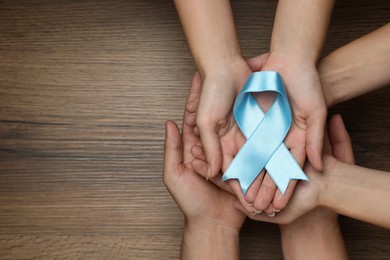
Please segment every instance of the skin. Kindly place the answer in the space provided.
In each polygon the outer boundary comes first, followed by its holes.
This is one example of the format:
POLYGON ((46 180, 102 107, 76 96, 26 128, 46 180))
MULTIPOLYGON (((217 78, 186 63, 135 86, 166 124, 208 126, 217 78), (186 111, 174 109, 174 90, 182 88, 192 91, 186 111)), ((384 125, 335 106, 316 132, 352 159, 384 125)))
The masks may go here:
MULTIPOLYGON (((348 259, 343 239, 338 222, 336 213, 329 209, 322 207, 318 207, 289 224, 280 225, 281 236, 284 259, 348 259), (314 243, 309 241, 316 241, 314 243)), ((326 136, 325 148, 324 153, 335 157, 339 160, 348 163, 354 163, 354 158, 352 148, 349 137, 340 115, 336 115, 331 118, 328 129, 328 136, 326 136)))
MULTIPOLYGON (((321 156, 327 109, 319 74, 316 67, 326 34, 334 2, 330 0, 299 0, 295 1, 279 0, 275 17, 269 56, 262 69, 276 71, 280 73, 283 79, 290 103, 293 116, 293 123, 287 137, 286 144, 299 164, 303 166, 306 156, 316 170, 322 170, 321 156)), ((283 196, 270 177, 265 176, 260 189, 255 196, 249 196, 248 201, 253 203, 257 211, 267 211, 271 216, 285 207, 291 196, 291 192, 283 196)), ((295 189, 296 180, 289 183, 290 189, 295 189)))
MULTIPOLYGON (((315 10, 306 18, 315 19, 320 19, 317 29, 299 32, 300 37, 295 38, 304 39, 304 34, 309 35, 314 32, 320 32, 320 36, 312 42, 306 41, 313 49, 306 45, 303 49, 306 54, 298 49, 302 45, 287 40, 291 35, 284 33, 275 33, 278 29, 288 28, 284 25, 277 27, 284 22, 275 21, 275 26, 272 38, 270 54, 266 54, 249 61, 252 70, 269 69, 280 71, 286 83, 287 91, 292 102, 294 117, 294 124, 290 135, 286 138, 285 143, 294 155, 298 162, 303 163, 303 151, 308 154, 309 160, 315 167, 309 165, 308 172, 312 169, 323 169, 324 174, 326 170, 323 166, 329 164, 347 172, 352 170, 358 172, 367 172, 364 168, 351 168, 335 162, 339 162, 336 157, 328 155, 324 156, 323 163, 318 155, 318 146, 314 145, 321 135, 321 128, 318 136, 309 134, 309 129, 313 130, 326 115, 323 110, 323 101, 329 106, 345 100, 355 97, 383 86, 389 83, 389 75, 386 70, 389 66, 390 56, 389 47, 389 23, 375 32, 359 39, 335 51, 316 64, 324 36, 321 32, 326 31, 328 20, 327 16, 334 2, 329 3, 320 2, 326 5, 322 10, 326 15, 322 17, 316 14, 319 10, 315 10), (294 77, 301 78, 305 85, 312 87, 308 89, 300 86, 304 94, 308 91, 313 93, 320 105, 320 107, 307 110, 318 112, 318 122, 310 121, 304 111, 311 105, 304 104, 304 108, 299 108, 300 101, 293 102, 303 97, 291 97, 290 93, 296 90, 290 82, 298 82, 294 77), (317 87, 319 79, 322 85, 323 93, 322 99, 317 87), (306 78, 297 70, 307 71, 306 78), (282 36, 278 41, 274 35, 282 36), (300 145, 305 138, 305 146, 300 145), (297 71, 291 73, 295 67, 297 71), (313 122, 313 127, 309 127, 313 122), (310 156, 311 151, 314 155, 310 156), (286 47, 285 43, 289 43, 286 47), (300 68, 297 64, 301 64, 300 68)), ((221 46, 222 52, 212 51, 205 55, 207 62, 203 63, 194 55, 195 60, 201 73, 201 78, 198 73, 195 77, 200 77, 204 87, 210 86, 210 92, 202 91, 205 95, 200 97, 205 112, 200 113, 196 108, 189 108, 192 112, 194 120, 193 134, 202 136, 197 142, 193 142, 192 148, 187 147, 184 151, 191 151, 194 156, 191 167, 207 178, 211 178, 215 183, 227 190, 234 191, 241 202, 241 206, 234 204, 238 209, 253 213, 255 203, 257 210, 263 206, 261 201, 256 203, 258 192, 263 186, 269 190, 265 194, 272 203, 263 211, 272 216, 287 204, 294 189, 295 183, 292 183, 284 196, 277 192, 273 197, 268 195, 273 194, 271 185, 266 185, 269 181, 263 181, 267 175, 263 172, 252 186, 257 186, 257 191, 253 188, 244 198, 237 183, 229 182, 230 186, 220 182, 218 178, 212 178, 218 175, 218 166, 214 167, 211 165, 221 165, 223 171, 245 141, 234 123, 230 110, 226 113, 226 103, 221 105, 225 109, 219 110, 211 104, 216 101, 205 97, 216 96, 221 97, 221 91, 226 91, 225 100, 232 100, 239 90, 250 71, 243 63, 237 42, 233 39, 232 44, 223 44, 229 41, 225 34, 222 42, 212 41, 211 46, 221 46), (209 147, 217 145, 219 152, 213 153, 211 148, 205 148, 200 141, 206 140, 207 132, 211 133, 209 137, 211 142, 203 142, 209 147), (218 55, 224 52, 226 46, 233 46, 232 51, 225 52, 224 58, 221 63, 212 61, 218 61, 218 55), (199 115, 203 114, 207 117, 210 111, 215 111, 218 116, 209 120, 202 119, 199 115), (214 83, 220 78, 231 78, 225 82, 214 83), (228 64, 224 70, 220 70, 224 65, 228 64), (219 142, 214 142, 216 138, 219 138, 219 142), (221 86, 231 86, 222 89, 221 86), (237 140, 232 143, 233 139, 237 140)), ((248 214, 253 218, 265 218, 264 220, 287 224, 299 217, 306 209, 291 210, 289 206, 289 210, 278 213, 274 220, 262 214, 254 216, 248 214)), ((315 200, 323 207, 341 211, 345 208, 331 208, 332 196, 327 199, 315 200)), ((284 1, 283 8, 278 6, 278 13, 294 16, 288 11, 290 7, 284 1)), ((186 35, 199 35, 205 28, 200 27, 191 33, 185 29, 186 35)), ((361 211, 355 207, 354 211, 344 213, 359 218, 361 211)), ((388 224, 382 221, 368 218, 368 222, 384 226, 388 224)), ((227 35, 235 35, 234 22, 226 22, 230 27, 233 23, 233 30, 226 29, 227 35)), ((372 176, 385 176, 384 172, 373 171, 372 176)), ((228 12, 222 11, 223 15, 231 16, 230 6, 228 12)), ((344 187, 340 188, 339 195, 349 195, 342 192, 344 187)), ((209 38, 203 36, 204 43, 210 42, 209 38)), ((195 49, 189 40, 193 55, 195 49)), ((377 196, 387 196, 378 191, 377 196)), ((182 22, 184 28, 183 18, 188 16, 181 15, 182 22)), ((345 179, 356 177, 345 175, 345 179)), ((227 21, 222 18, 217 24, 221 25, 221 21, 227 21)), ((226 1, 216 1, 215 3, 226 3, 226 1)), ((295 230, 281 228, 281 230, 295 230)), ((355 187, 349 187, 351 191, 355 187)), ((264 102, 267 98, 262 97, 264 102)), ((364 184, 362 180, 359 184, 364 184)))
MULTIPOLYGON (((196 123, 202 146, 204 158, 194 160, 193 165, 194 169, 207 179, 214 178, 219 174, 220 170, 225 171, 238 150, 235 146, 229 150, 229 154, 222 150, 224 140, 235 137, 243 144, 243 138, 237 134, 237 127, 232 114, 232 108, 235 98, 251 72, 248 66, 242 57, 236 33, 230 4, 228 0, 217 0, 213 1, 203 0, 174 0, 176 7, 193 56, 199 70, 202 82, 202 92, 196 114, 196 123)), ((265 70, 275 70, 281 73, 286 83, 287 92, 290 96, 294 121, 289 136, 290 141, 285 143, 297 161, 302 167, 307 154, 309 159, 317 169, 321 169, 321 151, 323 131, 326 115, 326 107, 316 66, 316 62, 323 42, 333 2, 329 0, 300 0, 292 2, 287 0, 281 0, 278 5, 269 56, 264 66, 265 70), (302 15, 300 10, 306 10, 310 15, 302 15), (308 94, 311 98, 307 99, 308 94)), ((263 172, 252 187, 248 195, 244 197, 240 196, 241 191, 236 182, 229 182, 231 187, 248 211, 264 210, 271 215, 285 207, 293 192, 296 182, 292 181, 287 192, 283 195, 278 191, 270 176, 263 172)), ((194 148, 196 153, 198 148, 194 148)))
MULTIPOLYGON (((253 219, 280 223, 283 253, 286 259, 312 259, 320 255, 325 259, 345 259, 346 255, 337 221, 337 216, 334 211, 378 225, 389 228, 388 217, 389 201, 387 189, 389 182, 388 173, 367 169, 352 165, 354 161, 349 138, 340 116, 334 116, 329 123, 330 141, 325 144, 324 173, 317 172, 308 163, 306 169, 310 179, 310 185, 305 182, 300 182, 289 206, 272 219, 263 213, 256 215, 247 214, 253 219), (367 212, 376 212, 376 214, 367 214, 367 212), (378 200, 378 204, 371 203, 378 200), (328 251, 330 245, 333 249, 328 251)), ((229 259, 228 256, 238 257, 238 235, 245 211, 239 203, 235 202, 236 198, 223 190, 231 190, 230 186, 216 178, 212 180, 217 186, 203 180, 192 170, 193 148, 201 145, 195 122, 195 112, 198 105, 201 82, 200 75, 195 74, 185 112, 183 130, 183 144, 177 128, 172 122, 167 122, 167 137, 165 149, 164 182, 182 210, 186 218, 182 250, 182 258, 216 258, 229 259), (218 206, 225 201, 224 208, 210 206, 210 200, 218 206), (230 207, 231 203, 243 213, 239 214, 230 207), (186 203, 186 199, 196 202, 195 204, 186 203), (227 241, 219 245, 218 241, 227 241), (207 199, 201 195, 207 194, 207 199), (200 207, 191 207, 196 204, 200 207), (218 252, 217 256, 212 254, 218 252)), ((319 65, 319 69, 326 99, 328 106, 347 100, 389 84, 390 78, 385 68, 390 67, 390 40, 387 36, 390 31, 390 23, 379 29, 340 48, 323 58, 319 65), (366 73, 367 67, 371 70, 366 73)), ((261 69, 268 55, 263 55, 247 61, 253 70, 261 69)), ((229 138, 223 144, 228 148, 229 138)))
MULTIPOLYGON (((390 214, 389 195, 387 188, 390 182, 388 173, 363 168, 355 165, 349 138, 340 116, 333 117, 329 123, 329 142, 325 142, 324 171, 319 173, 307 162, 305 169, 310 178, 310 183, 300 182, 291 202, 287 208, 272 218, 264 214, 252 215, 237 202, 235 197, 224 190, 232 191, 230 186, 220 181, 220 178, 211 179, 216 185, 206 182, 195 173, 191 163, 194 159, 193 154, 199 152, 198 158, 202 157, 202 148, 195 120, 195 112, 198 105, 201 82, 200 75, 195 74, 185 112, 182 139, 176 125, 172 122, 167 122, 166 127, 167 134, 166 138, 164 168, 164 182, 186 217, 182 248, 182 258, 238 259, 238 233, 244 219, 244 213, 256 220, 280 223, 283 252, 285 259, 311 259, 320 255, 325 259, 345 259, 346 255, 337 221, 336 212, 381 226, 390 228, 388 218, 390 214), (232 210, 231 204, 243 213, 232 210), (220 245, 218 241, 227 241, 220 245), (373 211, 377 214, 366 214, 373 211), (189 200, 196 203, 186 203, 189 200), (224 204, 223 208, 217 207, 224 204)), ((338 49, 322 59, 318 67, 327 105, 330 106, 374 90, 390 83, 388 71, 390 67, 390 24, 387 24, 377 30, 338 49)), ((262 68, 268 56, 266 53, 247 62, 254 71, 262 68)), ((235 144, 229 145, 234 135, 222 141, 222 148, 226 146, 227 153, 234 147, 238 149, 239 145, 235 144)))
POLYGON ((194 134, 195 116, 194 110, 198 107, 201 85, 200 77, 197 77, 193 80, 184 115, 183 126, 183 132, 181 135, 175 123, 168 121, 166 124, 166 135, 163 179, 166 186, 185 216, 185 223, 181 251, 181 259, 239 259, 239 231, 245 219, 245 215, 233 207, 236 197, 230 193, 218 187, 211 182, 207 182, 198 174, 193 169, 191 165, 193 158, 190 150, 193 145, 200 142, 199 135, 194 134))
MULTIPOLYGON (((341 102, 346 101, 384 86, 390 82, 390 74, 386 71, 390 64, 390 39, 388 36, 390 32, 390 24, 387 24, 377 30, 362 37, 334 51, 321 59, 318 68, 327 106, 330 107, 341 102)), ((222 171, 225 171, 233 157, 238 151, 245 141, 245 137, 242 135, 237 127, 232 127, 225 136, 221 137, 221 141, 223 153, 223 160, 222 171)), ((233 181, 229 181, 231 188, 225 185, 225 189, 234 192, 240 200, 242 204, 249 213, 254 213, 253 205, 249 205, 251 198, 256 197, 258 191, 264 177, 264 172, 254 181, 245 198, 241 192, 238 183, 233 181)), ((262 69, 270 54, 263 54, 247 61, 252 71, 258 71, 262 69)), ((202 145, 203 144, 199 143, 191 149, 197 160, 194 160, 196 169, 203 169, 202 160, 206 160, 203 154, 202 145)), ((284 196, 275 197, 273 202, 285 204, 291 196, 294 190, 290 184, 284 196)), ((293 147, 301 148, 294 143, 295 139, 288 135, 284 142, 293 154, 299 153, 293 147)), ((257 97, 259 103, 264 102, 265 106, 269 105, 271 97, 264 96, 263 98, 257 97)), ((272 216, 275 211, 272 206, 263 211, 272 216)), ((199 78, 199 73, 194 76, 199 78)))
MULTIPOLYGON (((181 259, 239 259, 239 231, 246 216, 234 207, 236 197, 213 183, 204 181, 192 168, 191 164, 192 156, 190 150, 194 143, 200 142, 199 136, 192 130, 196 129, 194 112, 198 104, 201 86, 199 77, 195 77, 192 83, 184 115, 183 126, 183 134, 181 135, 176 125, 169 120, 166 124, 166 135, 163 179, 166 186, 185 216, 185 221, 181 255, 181 259)), ((308 259, 318 255, 318 251, 326 259, 347 259, 341 234, 338 226, 336 214, 326 209, 317 209, 290 224, 281 226, 283 253, 286 259, 308 259), (333 250, 327 250, 331 245, 333 250), (306 250, 309 244, 310 250, 306 250), (310 244, 310 240, 315 243, 310 244)), ((334 138, 341 135, 334 134, 330 136, 333 141, 333 149, 347 158, 352 155, 352 149, 346 145, 345 138, 334 138)), ((345 128, 333 128, 336 132, 340 129, 345 131, 345 128)))
MULTIPOLYGON (((353 165, 352 149, 350 141, 340 116, 334 116, 330 123, 330 139, 334 147, 336 145, 344 147, 340 151, 336 150, 333 155, 328 154, 323 156, 324 164, 324 171, 320 172, 316 171, 309 163, 306 164, 305 171, 310 179, 310 183, 304 182, 299 183, 292 199, 287 207, 272 219, 265 215, 249 216, 253 219, 282 224, 287 224, 292 222, 309 212, 319 207, 323 207, 344 215, 376 225, 390 229, 390 221, 388 217, 390 213, 390 193, 387 186, 390 185, 390 177, 388 172, 379 171, 365 168, 353 165), (367 214, 367 212, 375 212, 375 214, 367 214)), ((236 203, 236 207, 242 209, 240 204, 236 203)))
MULTIPOLYGON (((390 37, 387 36, 390 34, 390 22, 380 28, 337 49, 321 59, 318 65, 318 69, 327 107, 330 107, 344 101, 346 101, 390 84, 390 75, 387 69, 390 65, 390 37)), ((247 61, 253 71, 257 71, 264 68, 264 55, 260 55, 247 61)), ((287 199, 280 194, 273 199, 273 203, 286 203, 287 199)), ((285 144, 289 147, 294 147, 294 144, 290 144, 296 140, 289 135, 285 138, 285 144)), ((268 208, 264 211, 269 215, 272 215, 273 209, 268 208)), ((254 196, 255 192, 251 195, 251 190, 249 190, 247 196, 254 196)), ((291 183, 286 193, 291 192, 291 183)), ((293 154, 297 152, 293 149, 289 149, 293 154)), ((256 182, 252 185, 258 185, 256 182)))
POLYGON ((222 157, 220 139, 231 129, 234 122, 231 111, 234 100, 237 94, 251 72, 248 66, 242 57, 236 33, 230 4, 228 0, 217 0, 213 1, 203 0, 174 0, 175 4, 187 39, 196 64, 200 73, 202 84, 202 90, 196 114, 196 121, 206 158, 206 163, 201 170, 203 175, 207 178, 212 178, 218 175, 222 165, 222 157))

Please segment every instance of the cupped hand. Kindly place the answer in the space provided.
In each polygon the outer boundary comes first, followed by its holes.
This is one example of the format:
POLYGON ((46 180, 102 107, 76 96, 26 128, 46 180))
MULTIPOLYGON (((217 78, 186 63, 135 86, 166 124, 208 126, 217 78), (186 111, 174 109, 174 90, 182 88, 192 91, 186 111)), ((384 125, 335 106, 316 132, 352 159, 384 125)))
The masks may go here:
MULTIPOLYGON (((312 167, 310 162, 306 162, 304 170, 311 182, 302 182, 298 183, 293 196, 285 209, 272 218, 264 214, 255 215, 247 214, 250 218, 256 220, 282 224, 289 224, 295 221, 301 217, 305 217, 307 213, 320 214, 332 214, 328 210, 320 209, 316 208, 322 206, 323 197, 325 193, 328 170, 338 166, 336 165, 341 162, 352 164, 354 164, 354 159, 352 147, 349 136, 346 130, 343 122, 341 116, 335 115, 330 119, 329 123, 328 132, 329 140, 325 142, 325 149, 323 157, 324 165, 324 172, 319 172, 312 167)), ((235 206, 243 212, 246 212, 242 205, 236 201, 235 206)))
POLYGON ((247 64, 242 58, 239 58, 229 64, 223 64, 218 67, 206 72, 202 76, 202 83, 201 94, 199 98, 199 104, 196 109, 196 123, 205 155, 207 164, 201 166, 203 167, 198 169, 199 173, 207 179, 216 177, 220 172, 223 162, 223 156, 221 144, 221 138, 227 135, 235 125, 234 118, 232 112, 234 101, 241 88, 245 83, 251 71, 247 64))
MULTIPOLYGON (((214 81, 240 82, 234 88, 229 96, 229 102, 225 102, 219 90, 213 93, 206 91, 202 88, 208 87, 208 80, 203 81, 201 93, 198 97, 199 103, 191 102, 187 106, 187 110, 194 114, 196 110, 196 121, 187 122, 194 128, 194 133, 199 134, 202 138, 202 132, 201 128, 216 126, 214 122, 218 122, 218 128, 208 129, 213 135, 219 148, 211 151, 217 154, 217 150, 221 149, 222 153, 216 157, 221 156, 221 169, 224 173, 231 162, 242 146, 246 141, 245 137, 240 130, 235 120, 232 112, 234 100, 237 95, 245 83, 249 75, 249 68, 246 62, 240 70, 243 73, 230 73, 223 77, 219 77, 214 81), (202 105, 202 99, 205 96, 217 96, 218 102, 211 102, 214 100, 207 100, 209 105, 202 105), (205 123, 199 123, 200 112, 204 113, 209 119, 212 118, 211 122, 205 123), (223 109, 218 108, 212 109, 211 106, 217 106, 220 102, 223 109), (222 115, 223 120, 217 121, 217 115, 222 115), (240 74, 239 78, 232 79, 231 76, 235 77, 240 74), (227 109, 227 113, 223 112, 227 109)), ((206 142, 201 138, 202 142, 197 143, 191 150, 196 159, 191 163, 196 171, 206 178, 209 178, 210 165, 207 156, 207 145, 211 146, 210 143, 206 142)), ((248 212, 253 212, 253 206, 247 201, 242 192, 238 180, 230 180, 223 184, 220 179, 221 174, 219 170, 218 175, 214 176, 210 179, 219 186, 235 194, 239 199, 248 212), (226 186, 227 182, 230 186, 226 186)), ((256 58, 256 63, 258 67, 267 60, 268 54, 264 54, 256 58)), ((266 95, 260 100, 266 103, 271 100, 272 97, 266 95)), ((199 74, 196 73, 193 80, 199 83, 199 74)), ((217 89, 221 85, 217 85, 212 89, 217 89)), ((228 84, 221 84, 224 86, 228 86, 228 84)), ((196 95, 192 96, 196 99, 196 95)))
MULTIPOLYGON (((307 154, 312 165, 318 170, 322 169, 321 155, 325 121, 326 115, 326 105, 318 73, 314 64, 273 53, 270 53, 265 63, 257 57, 247 61, 253 71, 264 70, 270 70, 279 72, 282 76, 289 99, 293 117, 291 128, 284 142, 300 166, 303 167, 305 160, 307 154)), ((284 195, 280 192, 271 178, 268 174, 263 174, 261 179, 259 177, 248 191, 247 200, 252 202, 257 212, 264 211, 271 216, 283 209, 289 201, 294 191, 297 181, 291 180, 284 195)), ((261 102, 261 97, 255 99, 261 102)))
POLYGON ((297 140, 304 148, 310 162, 316 170, 322 170, 322 165, 321 156, 323 144, 323 139, 327 112, 327 108, 318 72, 315 64, 302 58, 292 57, 289 55, 277 53, 271 53, 263 67, 263 70, 273 70, 279 72, 282 76, 289 99, 292 111, 293 118, 293 122, 296 128, 305 133, 302 138, 301 134, 296 134, 294 128, 289 134, 291 139, 297 140))
POLYGON ((163 181, 185 216, 187 221, 197 225, 216 225, 223 228, 240 230, 246 216, 233 207, 233 203, 236 198, 235 196, 218 187, 211 182, 208 182, 193 170, 191 163, 194 159, 191 153, 191 148, 200 144, 199 136, 194 133, 195 118, 194 107, 196 108, 199 100, 201 85, 199 74, 193 80, 184 115, 183 124, 183 133, 181 135, 175 123, 168 121, 166 124, 166 134, 163 181))

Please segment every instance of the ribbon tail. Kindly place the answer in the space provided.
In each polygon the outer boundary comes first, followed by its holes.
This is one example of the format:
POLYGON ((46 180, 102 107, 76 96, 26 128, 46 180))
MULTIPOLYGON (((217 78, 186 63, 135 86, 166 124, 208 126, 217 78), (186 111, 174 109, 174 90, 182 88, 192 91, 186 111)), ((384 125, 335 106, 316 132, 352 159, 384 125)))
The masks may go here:
POLYGON ((258 174, 253 175, 251 176, 247 176, 244 178, 240 178, 239 174, 235 175, 235 174, 228 175, 224 174, 222 178, 223 181, 234 179, 238 180, 243 194, 245 195, 246 194, 248 189, 251 185, 253 181, 254 181, 258 174))
POLYGON ((268 173, 271 177, 283 195, 287 188, 289 183, 291 179, 298 180, 303 180, 307 181, 309 180, 301 168, 295 160, 283 142, 270 159, 265 167, 268 173))
POLYGON ((252 151, 256 151, 256 142, 246 142, 235 158, 231 163, 225 173, 223 174, 222 179, 224 181, 231 179, 236 179, 239 181, 243 194, 245 195, 248 189, 256 178, 267 162, 266 158, 258 155, 258 153, 252 151))

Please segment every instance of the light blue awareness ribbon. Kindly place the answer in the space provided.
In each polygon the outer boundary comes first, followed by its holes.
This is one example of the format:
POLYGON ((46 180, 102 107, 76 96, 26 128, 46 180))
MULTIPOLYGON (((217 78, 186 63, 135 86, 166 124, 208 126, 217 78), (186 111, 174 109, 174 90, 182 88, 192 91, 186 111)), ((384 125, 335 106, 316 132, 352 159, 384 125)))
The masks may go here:
POLYGON ((238 125, 247 140, 235 157, 222 177, 223 181, 230 179, 238 179, 244 195, 250 186, 264 167, 275 183, 283 195, 291 179, 309 180, 283 142, 291 126, 292 117, 290 107, 281 76, 276 72, 270 70, 252 73, 234 103, 233 112, 238 125), (262 110, 253 97, 251 93, 256 92, 264 92, 269 91, 276 92, 278 95, 266 114, 262 110))

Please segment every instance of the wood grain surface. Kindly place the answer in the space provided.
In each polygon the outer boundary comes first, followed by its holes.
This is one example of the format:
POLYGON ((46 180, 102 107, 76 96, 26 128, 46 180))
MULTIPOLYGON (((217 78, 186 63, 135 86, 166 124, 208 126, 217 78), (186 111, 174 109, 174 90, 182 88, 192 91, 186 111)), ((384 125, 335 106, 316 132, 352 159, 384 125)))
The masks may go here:
MULTIPOLYGON (((31 0, 16 1, 4 0, 0 2, 0 259, 178 259, 184 218, 162 183, 164 120, 171 119, 180 124, 188 88, 195 68, 172 1, 100 0, 67 1, 31 0)), ((358 164, 367 167, 390 171, 389 104, 390 91, 388 87, 333 108, 330 113, 341 113, 351 134, 358 164)), ((324 54, 387 23, 390 16, 390 2, 386 0, 341 0, 336 5, 325 47, 324 54)), ((277 1, 263 0, 231 1, 244 57, 251 57, 267 51, 277 1)), ((341 224, 351 259, 390 259, 390 231, 354 220, 342 216, 341 224)), ((241 259, 282 259, 279 231, 277 225, 247 221, 241 231, 241 259)))

